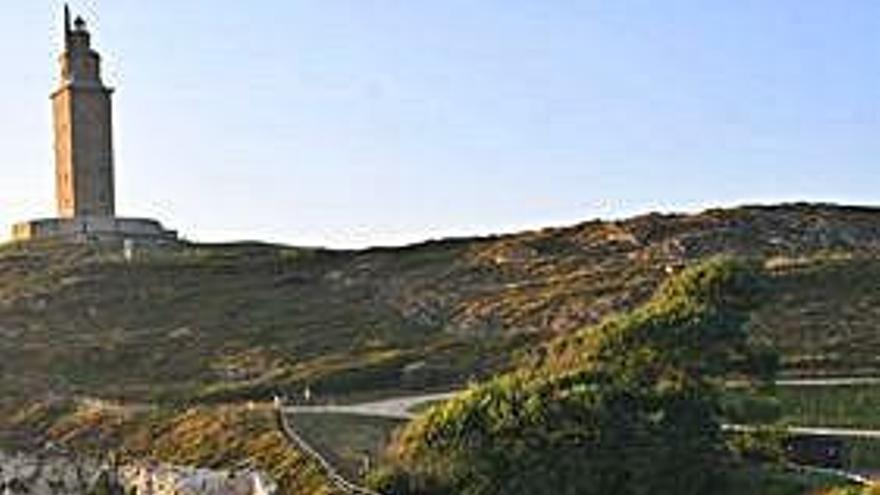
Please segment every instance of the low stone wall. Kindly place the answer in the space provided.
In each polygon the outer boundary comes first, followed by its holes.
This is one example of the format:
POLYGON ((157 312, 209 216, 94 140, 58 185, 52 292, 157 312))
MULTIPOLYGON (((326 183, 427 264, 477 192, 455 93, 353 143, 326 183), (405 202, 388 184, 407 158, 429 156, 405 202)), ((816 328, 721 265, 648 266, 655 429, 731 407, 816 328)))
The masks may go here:
POLYGON ((12 237, 14 241, 24 241, 44 239, 55 239, 71 242, 112 241, 122 241, 126 239, 137 241, 166 242, 177 242, 177 232, 166 230, 159 221, 148 219, 109 217, 78 217, 76 218, 55 218, 35 220, 14 225, 12 229, 12 237))

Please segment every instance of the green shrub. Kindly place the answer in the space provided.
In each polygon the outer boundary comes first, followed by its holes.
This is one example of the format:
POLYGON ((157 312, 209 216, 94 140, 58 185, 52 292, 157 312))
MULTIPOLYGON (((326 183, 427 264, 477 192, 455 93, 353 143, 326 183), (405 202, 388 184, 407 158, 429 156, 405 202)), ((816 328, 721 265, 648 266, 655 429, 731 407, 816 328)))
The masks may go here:
POLYGON ((595 495, 687 494, 720 493, 723 482, 722 469, 731 454, 719 427, 725 418, 719 383, 732 375, 748 379, 764 379, 772 375, 773 363, 765 349, 752 345, 743 329, 748 313, 759 299, 761 280, 751 266, 729 260, 714 260, 685 272, 659 289, 653 300, 642 308, 554 345, 539 370, 520 370, 475 387, 455 399, 434 408, 407 426, 399 435, 390 452, 391 468, 371 480, 388 493, 411 494, 515 495, 541 493, 595 495))

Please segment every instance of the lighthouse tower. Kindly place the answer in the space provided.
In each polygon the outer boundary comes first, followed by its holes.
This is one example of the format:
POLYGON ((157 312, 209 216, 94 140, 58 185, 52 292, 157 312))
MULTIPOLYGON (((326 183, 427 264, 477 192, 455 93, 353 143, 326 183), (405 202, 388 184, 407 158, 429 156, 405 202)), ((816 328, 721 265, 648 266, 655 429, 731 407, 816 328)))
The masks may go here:
POLYGON ((52 95, 54 123, 56 172, 56 195, 58 216, 62 218, 91 217, 111 217, 115 216, 114 163, 112 137, 111 89, 105 86, 101 77, 101 56, 91 48, 90 35, 82 18, 78 17, 72 26, 69 9, 65 6, 65 48, 59 59, 61 71, 60 86, 52 95))
POLYGON ((53 111, 57 217, 20 223, 13 226, 12 233, 13 240, 53 239, 63 242, 86 242, 133 241, 153 243, 176 242, 177 232, 165 230, 159 222, 151 219, 117 217, 116 208, 112 113, 111 97, 114 91, 105 85, 101 73, 101 57, 92 47, 91 36, 83 19, 78 17, 72 22, 69 7, 64 8, 64 48, 59 58, 60 68, 60 85, 51 95, 53 111))

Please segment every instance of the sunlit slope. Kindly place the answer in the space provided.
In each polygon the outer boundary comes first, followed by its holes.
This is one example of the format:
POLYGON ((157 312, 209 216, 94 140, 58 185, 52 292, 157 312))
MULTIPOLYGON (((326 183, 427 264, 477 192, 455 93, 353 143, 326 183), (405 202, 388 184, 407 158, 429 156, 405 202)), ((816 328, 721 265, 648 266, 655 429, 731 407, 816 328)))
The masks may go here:
POLYGON ((873 254, 821 255, 812 259, 790 260, 777 269, 768 304, 752 318, 753 331, 770 339, 782 353, 786 369, 804 374, 814 374, 826 372, 841 374, 877 374, 880 369, 880 258, 873 254))
POLYGON ((124 463, 149 459, 184 466, 221 469, 240 469, 243 465, 266 471, 279 486, 279 495, 329 495, 340 493, 331 488, 322 470, 314 461, 295 449, 278 429, 274 412, 270 408, 235 406, 197 407, 182 409, 162 409, 130 408, 99 401, 68 401, 33 405, 1 419, 16 433, 12 438, 0 437, 5 449, 25 448, 50 442, 74 450, 81 455, 99 457, 111 454, 124 463))
POLYGON ((266 397, 277 388, 295 389, 309 382, 322 395, 447 385, 506 367, 515 351, 531 349, 535 342, 575 330, 645 301, 661 281, 684 265, 721 253, 763 258, 777 268, 773 304, 755 318, 754 327, 780 344, 790 364, 799 369, 843 371, 876 367, 880 261, 880 210, 813 205, 715 210, 692 216, 646 216, 619 222, 592 222, 573 227, 490 238, 449 240, 404 248, 361 251, 325 251, 252 244, 184 247, 173 251, 142 252, 129 264, 118 251, 44 245, 0 247, 0 363, 5 398, 50 391, 143 398, 209 398, 266 397))

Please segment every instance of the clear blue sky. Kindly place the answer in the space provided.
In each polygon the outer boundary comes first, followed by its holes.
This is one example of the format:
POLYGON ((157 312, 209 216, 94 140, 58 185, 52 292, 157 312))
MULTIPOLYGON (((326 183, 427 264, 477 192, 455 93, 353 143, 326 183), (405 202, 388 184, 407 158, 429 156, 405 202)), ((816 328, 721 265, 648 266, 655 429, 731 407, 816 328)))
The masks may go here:
MULTIPOLYGON (((693 210, 708 206, 800 200, 880 204, 880 2, 873 0, 402 0, 78 0, 70 3, 88 19, 115 93, 118 195, 121 214, 158 217, 190 238, 202 240, 259 239, 311 245, 352 246, 400 243, 444 236, 505 231, 659 210, 693 210)), ((56 83, 55 59, 60 43, 60 2, 18 1, 4 5, 0 43, 4 68, 0 83, 0 229, 17 220, 54 214, 49 93, 56 83)))

